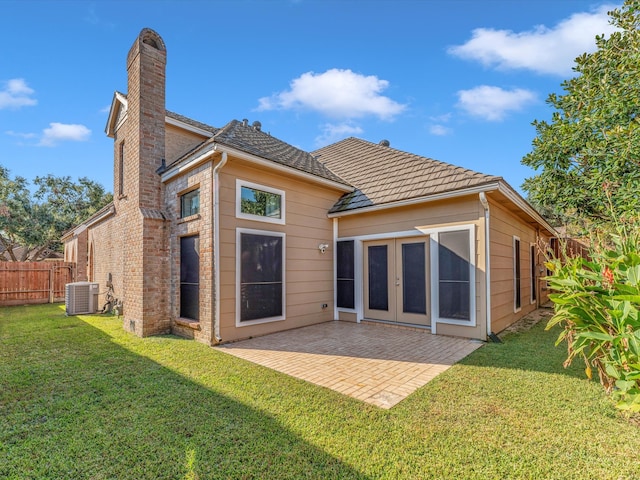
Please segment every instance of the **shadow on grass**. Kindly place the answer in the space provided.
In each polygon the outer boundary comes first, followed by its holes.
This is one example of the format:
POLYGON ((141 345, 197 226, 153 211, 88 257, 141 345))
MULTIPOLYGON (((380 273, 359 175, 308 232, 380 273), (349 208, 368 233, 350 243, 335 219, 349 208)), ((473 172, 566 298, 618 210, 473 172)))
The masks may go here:
POLYGON ((560 327, 555 327, 548 331, 545 329, 548 319, 544 319, 528 330, 500 335, 503 343, 488 343, 458 363, 464 365, 521 370, 563 375, 582 379, 586 378, 584 372, 584 366, 580 358, 575 360, 571 366, 564 368, 563 363, 567 357, 566 342, 555 346, 556 339, 560 333, 560 327))
MULTIPOLYGON (((13 313, 0 315, 0 478, 90 478, 94 479, 259 478, 367 478, 362 474, 283 427, 276 419, 229 396, 204 386, 156 362, 116 344, 111 336, 76 317, 68 317, 49 308, 30 307, 29 319, 19 318, 26 312, 17 307, 13 313)), ((157 349, 165 347, 166 339, 155 339, 146 343, 157 349)))

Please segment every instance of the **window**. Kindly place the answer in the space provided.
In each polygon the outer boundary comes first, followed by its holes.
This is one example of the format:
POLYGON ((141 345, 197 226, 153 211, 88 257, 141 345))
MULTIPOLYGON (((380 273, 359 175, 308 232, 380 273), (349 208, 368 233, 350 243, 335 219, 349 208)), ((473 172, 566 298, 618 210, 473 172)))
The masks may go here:
POLYGON ((284 191, 247 182, 240 180, 236 180, 236 217, 271 223, 284 224, 285 222, 284 206, 285 202, 285 196, 284 191))
POLYGON ((438 315, 439 319, 447 319, 456 321, 471 322, 472 318, 472 280, 471 276, 472 272, 470 234, 469 230, 439 232, 438 237, 438 315))
POLYGON ((180 197, 180 202, 181 212, 180 217, 183 218, 198 214, 199 212, 199 189, 196 189, 183 194, 180 197))
POLYGON ((120 143, 119 154, 118 180, 118 192, 119 196, 124 196, 124 165, 125 145, 124 141, 120 143))
POLYGON ((355 269, 354 262, 355 258, 354 251, 354 240, 342 241, 337 242, 337 307, 340 308, 355 309, 355 269))
POLYGON ((520 250, 520 238, 513 236, 513 246, 514 278, 514 311, 519 311, 521 307, 521 272, 520 257, 521 259, 520 250))
POLYGON ((536 247, 533 243, 530 247, 530 260, 531 266, 530 264, 531 269, 530 273, 531 289, 531 303, 535 303, 537 299, 537 293, 536 270, 536 247))
POLYGON ((199 320, 199 266, 200 262, 199 251, 199 235, 180 238, 180 317, 195 320, 199 320))
POLYGON ((284 259, 285 237, 284 233, 259 231, 255 230, 237 229, 237 261, 239 265, 237 269, 237 297, 236 325, 239 326, 270 321, 283 320, 285 316, 284 287, 284 259))

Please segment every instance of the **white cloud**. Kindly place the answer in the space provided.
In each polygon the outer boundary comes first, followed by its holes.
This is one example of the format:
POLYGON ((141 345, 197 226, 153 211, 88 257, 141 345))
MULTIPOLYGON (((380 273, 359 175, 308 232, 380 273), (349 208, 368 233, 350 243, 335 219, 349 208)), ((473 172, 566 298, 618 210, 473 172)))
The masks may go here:
POLYGON ((609 23, 607 12, 614 9, 616 5, 603 5, 594 11, 573 14, 552 28, 538 26, 529 31, 517 32, 487 28, 480 28, 473 30, 471 39, 462 45, 450 47, 447 52, 462 58, 477 61, 488 67, 495 67, 499 69, 525 69, 539 73, 565 76, 571 74, 575 58, 583 53, 595 51, 595 36, 603 34, 607 36, 615 30, 609 23))
POLYGON ((9 108, 14 108, 14 109, 26 106, 32 106, 37 104, 37 100, 32 97, 34 90, 28 87, 24 79, 18 79, 12 79, 6 82, 3 90, 0 90, 0 109, 9 108))
POLYGON ((258 110, 291 109, 299 108, 313 110, 334 118, 359 118, 369 115, 373 115, 385 120, 390 120, 405 110, 406 106, 380 94, 390 85, 388 81, 379 79, 375 76, 366 76, 355 73, 350 70, 331 69, 323 73, 319 74, 308 72, 293 80, 290 84, 290 89, 271 96, 260 98, 258 110))
POLYGON ((317 146, 324 146, 335 142, 350 136, 360 135, 363 133, 363 129, 358 126, 349 124, 326 124, 322 126, 322 134, 314 139, 317 146))
POLYGON ((458 107, 473 116, 479 117, 491 121, 500 121, 510 112, 521 110, 525 106, 536 101, 536 95, 529 90, 521 89, 506 90, 498 87, 483 85, 467 90, 462 90, 457 92, 458 98, 458 107))
POLYGON ((443 125, 439 124, 433 124, 435 125, 430 125, 428 129, 429 133, 436 136, 444 136, 448 135, 452 133, 452 129, 443 125))
POLYGON ((44 146, 53 146, 61 141, 87 141, 92 131, 83 125, 75 124, 65 124, 54 122, 51 123, 49 128, 44 129, 42 138, 39 145, 44 146))
POLYGON ((10 136, 26 139, 29 139, 37 137, 37 134, 33 133, 26 133, 16 132, 12 130, 9 130, 4 133, 10 136))

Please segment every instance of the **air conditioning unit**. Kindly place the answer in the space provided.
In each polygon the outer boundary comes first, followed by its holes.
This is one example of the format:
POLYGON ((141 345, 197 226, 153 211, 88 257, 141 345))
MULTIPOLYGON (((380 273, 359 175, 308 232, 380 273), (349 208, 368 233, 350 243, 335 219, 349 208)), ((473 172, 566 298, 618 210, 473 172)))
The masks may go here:
POLYGON ((90 314, 96 313, 98 306, 99 283, 90 282, 76 282, 65 285, 65 299, 66 315, 90 314))

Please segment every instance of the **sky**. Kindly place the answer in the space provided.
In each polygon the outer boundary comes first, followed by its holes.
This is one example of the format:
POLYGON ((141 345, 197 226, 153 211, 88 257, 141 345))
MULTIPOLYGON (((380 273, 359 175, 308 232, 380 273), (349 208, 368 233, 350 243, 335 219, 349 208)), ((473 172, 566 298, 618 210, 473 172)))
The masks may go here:
POLYGON ((104 132, 114 91, 127 92, 126 55, 142 29, 152 28, 164 39, 167 50, 166 109, 219 128, 232 120, 260 121, 265 132, 308 152, 351 136, 377 143, 387 139, 392 147, 487 174, 501 176, 520 193, 523 181, 537 172, 521 164, 536 135, 533 120, 549 120, 554 109, 545 101, 551 92, 562 93, 562 82, 573 76, 576 56, 595 50, 595 35, 611 34, 608 12, 621 3, 575 0, 115 0, 71 1, 0 0, 0 164, 31 182, 39 175, 86 177, 113 191, 113 142, 104 132))

